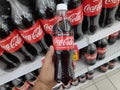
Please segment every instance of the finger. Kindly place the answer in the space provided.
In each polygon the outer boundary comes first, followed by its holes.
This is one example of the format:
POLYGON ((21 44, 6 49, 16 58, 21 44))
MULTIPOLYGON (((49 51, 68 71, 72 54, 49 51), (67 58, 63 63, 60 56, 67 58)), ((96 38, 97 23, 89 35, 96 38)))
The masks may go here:
POLYGON ((53 46, 50 46, 50 47, 45 57, 44 65, 45 64, 46 65, 47 63, 47 65, 52 63, 52 59, 54 52, 54 50, 53 46))

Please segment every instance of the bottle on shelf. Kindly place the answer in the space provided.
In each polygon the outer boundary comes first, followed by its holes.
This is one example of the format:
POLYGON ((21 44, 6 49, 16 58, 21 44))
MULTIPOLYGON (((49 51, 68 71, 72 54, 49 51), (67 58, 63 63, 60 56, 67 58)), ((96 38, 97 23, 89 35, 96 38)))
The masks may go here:
POLYGON ((103 0, 102 11, 101 13, 99 22, 100 26, 104 28, 104 27, 108 27, 112 26, 115 20, 115 14, 117 10, 119 2, 119 0, 103 0))
POLYGON ((43 27, 43 28, 45 31, 45 40, 48 46, 52 45, 52 39, 53 27, 56 23, 55 8, 55 4, 54 0, 36 0, 36 10, 38 15, 38 19, 41 23, 43 27))
POLYGON ((116 20, 120 21, 120 2, 119 0, 119 5, 115 16, 116 20))
POLYGON ((79 81, 77 77, 76 79, 71 81, 71 85, 76 86, 79 84, 79 81))
POLYGON ((99 21, 100 15, 102 8, 102 0, 91 0, 93 1, 89 0, 82 0, 83 6, 84 17, 83 22, 82 28, 83 32, 89 34, 94 34, 97 30, 98 32, 99 26, 99 21))
POLYGON ((110 35, 109 34, 108 42, 110 45, 114 44, 117 40, 119 33, 120 32, 116 32, 114 33, 110 35))
MULTIPOLYGON (((10 3, 12 11, 12 18, 17 27, 17 30, 22 37, 28 44, 27 48, 28 46, 29 48, 29 44, 30 45, 36 50, 38 55, 42 53, 45 54, 47 52, 48 46, 47 46, 45 41, 44 38, 44 32, 41 26, 41 25, 38 20, 35 19, 33 13, 32 15, 32 11, 26 4, 28 3, 23 0, 8 0, 9 4, 10 3)), ((31 51, 32 51, 30 47, 29 49, 31 51)), ((34 54, 33 52, 30 53, 34 54)))
POLYGON ((86 47, 86 50, 84 56, 85 60, 88 65, 94 65, 96 63, 97 53, 97 49, 95 44, 94 43, 89 45, 86 47))
POLYGON ((86 78, 89 80, 92 80, 94 76, 94 70, 90 70, 92 71, 88 71, 86 74, 86 78))
POLYGON ((75 41, 80 40, 83 38, 82 26, 83 16, 83 8, 82 1, 80 0, 61 0, 60 3, 62 1, 67 4, 68 8, 68 12, 67 13, 68 18, 74 30, 74 37, 75 41))
POLYGON ((23 76, 21 77, 20 77, 12 81, 13 87, 14 85, 13 90, 31 90, 32 86, 27 82, 24 76, 23 76))
POLYGON ((79 82, 84 83, 86 80, 87 79, 85 74, 82 75, 78 77, 79 82))
POLYGON ((107 50, 108 42, 106 38, 102 38, 104 39, 99 40, 96 42, 95 42, 97 49, 97 60, 101 60, 105 58, 105 55, 107 50))
POLYGON ((72 64, 72 60, 73 62, 72 58, 74 46, 74 33, 71 25, 69 21, 66 16, 67 6, 66 4, 62 3, 63 4, 58 4, 57 7, 57 14, 58 20, 56 24, 54 25, 53 30, 53 37, 52 35, 53 41, 53 45, 55 50, 54 55, 55 72, 55 80, 59 81, 57 82, 62 81, 65 87, 67 87, 70 83, 73 78, 74 80, 74 70, 72 64))
POLYGON ((116 62, 116 58, 112 60, 109 62, 109 69, 113 69, 115 66, 116 62))
POLYGON ((11 12, 10 6, 7 1, 3 3, 5 3, 6 4, 2 4, 3 1, 0 1, 0 7, 1 5, 0 11, 1 9, 0 16, 0 45, 3 50, 5 50, 5 52, 11 53, 8 55, 12 54, 12 55, 8 58, 14 59, 17 59, 18 57, 19 61, 32 61, 34 60, 34 56, 31 54, 29 52, 26 48, 24 44, 24 41, 20 36, 16 30, 11 18, 10 12, 11 12), (6 10, 6 7, 4 5, 8 6, 6 10), (12 58, 12 56, 13 54, 14 57, 12 58))
POLYGON ((101 65, 99 68, 101 72, 106 72, 107 71, 109 67, 109 63, 104 63, 106 64, 101 65))

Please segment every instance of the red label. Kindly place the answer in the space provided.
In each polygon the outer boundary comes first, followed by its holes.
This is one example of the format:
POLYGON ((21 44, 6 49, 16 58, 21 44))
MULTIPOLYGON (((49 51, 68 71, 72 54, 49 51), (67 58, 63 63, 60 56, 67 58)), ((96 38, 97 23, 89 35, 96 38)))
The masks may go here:
POLYGON ((74 37, 72 36, 53 36, 53 45, 56 51, 57 50, 69 50, 74 48, 74 37))
POLYGON ((98 54, 102 54, 106 53, 107 49, 106 46, 105 48, 97 48, 97 52, 98 54))
POLYGON ((72 25, 76 25, 82 22, 83 20, 83 6, 81 4, 79 7, 68 11, 67 14, 69 20, 71 24, 72 25))
POLYGON ((97 56, 97 53, 93 54, 92 55, 90 54, 85 54, 85 58, 88 60, 95 60, 97 56))
POLYGON ((103 7, 106 8, 112 8, 118 5, 119 4, 119 0, 103 0, 103 7))
POLYGON ((85 16, 92 16, 97 15, 101 12, 102 6, 102 0, 83 0, 83 11, 85 16))
POLYGON ((26 81, 22 87, 14 89, 17 90, 29 90, 30 86, 30 84, 26 81))
POLYGON ((24 41, 17 32, 15 29, 9 36, 2 40, 0 40, 0 46, 7 52, 11 52, 9 53, 14 52, 15 52, 21 48, 23 46, 24 42, 24 41))
POLYGON ((116 32, 112 34, 111 33, 110 37, 113 38, 117 37, 119 34, 119 32, 116 32))
POLYGON ((52 17, 54 18, 48 19, 44 20, 46 19, 41 19, 40 22, 42 23, 43 27, 47 34, 52 34, 53 30, 53 26, 55 25, 57 21, 57 17, 52 17))
POLYGON ((1 57, 4 51, 0 46, 0 55, 1 57))
POLYGON ((38 42, 39 41, 44 37, 44 33, 40 24, 38 20, 33 26, 27 29, 23 30, 18 30, 18 31, 25 41, 31 44, 34 43, 38 42))

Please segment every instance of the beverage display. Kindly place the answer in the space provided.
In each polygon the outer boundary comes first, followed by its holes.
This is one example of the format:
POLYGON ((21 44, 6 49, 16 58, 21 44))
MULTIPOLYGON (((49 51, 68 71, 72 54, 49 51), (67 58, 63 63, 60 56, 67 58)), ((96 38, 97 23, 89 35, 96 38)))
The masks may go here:
POLYGON ((110 45, 114 44, 117 40, 119 33, 120 32, 116 32, 114 33, 110 35, 109 34, 108 42, 110 45))
POLYGON ((98 32, 99 26, 99 21, 100 15, 102 8, 102 0, 82 0, 83 6, 84 17, 83 22, 82 28, 83 32, 89 34, 94 34, 97 30, 98 32))
POLYGON ((54 56, 55 72, 55 80, 59 81, 57 82, 62 81, 64 85, 68 85, 71 81, 73 78, 74 80, 74 72, 72 64, 72 58, 74 46, 74 33, 71 25, 69 21, 66 16, 67 6, 66 4, 58 4, 57 7, 57 14, 58 20, 56 24, 54 25, 53 30, 53 37, 52 35, 53 40, 53 44, 55 51, 54 56))
POLYGON ((110 27, 112 24, 113 26, 113 24, 115 20, 115 14, 118 7, 119 1, 120 0, 103 0, 102 11, 100 17, 99 23, 101 27, 110 27))
POLYGON ((52 37, 51 36, 53 31, 53 27, 56 23, 55 8, 55 4, 54 0, 36 0, 36 10, 38 14, 38 18, 40 21, 46 33, 45 36, 45 40, 48 46, 52 45, 52 37))
POLYGON ((95 42, 97 49, 97 60, 101 60, 105 58, 105 56, 107 49, 108 42, 106 38, 104 38, 100 40, 96 42, 95 42))
POLYGON ((106 64, 101 65, 99 68, 101 72, 106 72, 107 71, 109 67, 109 63, 104 63, 106 64))
POLYGON ((95 44, 91 44, 87 46, 86 49, 84 56, 85 57, 85 61, 86 61, 88 65, 94 65, 96 63, 97 53, 97 49, 95 44))
POLYGON ((75 42, 77 40, 81 40, 83 37, 82 27, 83 15, 83 10, 82 1, 80 0, 64 0, 65 4, 66 2, 68 7, 68 13, 67 11, 68 18, 70 22, 73 27, 74 31, 74 36, 75 42))
POLYGON ((4 51, 9 53, 12 54, 10 57, 10 59, 17 59, 18 57, 19 61, 32 61, 34 60, 34 56, 28 51, 27 50, 24 44, 24 41, 20 36, 16 30, 12 21, 10 13, 10 7, 7 7, 7 9, 1 4, 0 3, 1 8, 0 9, 1 10, 0 15, 1 16, 0 19, 0 45, 1 47, 4 51), (13 58, 11 57, 13 54, 14 57, 13 58))
POLYGON ((112 60, 109 62, 109 69, 113 69, 115 67, 116 63, 116 58, 112 60))
POLYGON ((11 7, 12 11, 12 18, 14 22, 17 26, 18 29, 17 30, 25 41, 34 47, 34 49, 39 53, 37 54, 44 53, 44 55, 47 51, 48 47, 45 42, 44 37, 44 32, 39 22, 40 21, 37 21, 35 20, 33 15, 32 14, 32 10, 28 7, 27 7, 26 3, 28 3, 23 0, 8 0, 12 8, 11 7), (22 1, 24 1, 24 5, 23 3, 22 1))
POLYGON ((84 83, 86 80, 87 79, 85 74, 82 75, 78 77, 79 82, 84 83))

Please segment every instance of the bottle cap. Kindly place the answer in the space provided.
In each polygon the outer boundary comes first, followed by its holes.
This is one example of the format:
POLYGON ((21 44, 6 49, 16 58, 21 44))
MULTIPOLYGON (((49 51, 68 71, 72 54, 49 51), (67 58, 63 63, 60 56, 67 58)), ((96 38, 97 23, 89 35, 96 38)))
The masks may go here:
POLYGON ((57 6, 57 10, 67 10, 67 5, 64 3, 59 4, 57 6))

